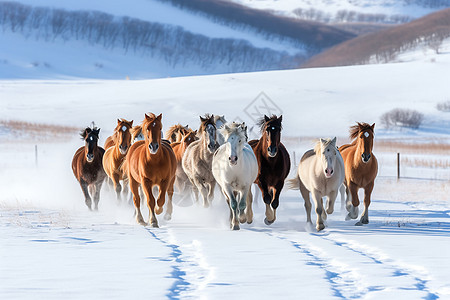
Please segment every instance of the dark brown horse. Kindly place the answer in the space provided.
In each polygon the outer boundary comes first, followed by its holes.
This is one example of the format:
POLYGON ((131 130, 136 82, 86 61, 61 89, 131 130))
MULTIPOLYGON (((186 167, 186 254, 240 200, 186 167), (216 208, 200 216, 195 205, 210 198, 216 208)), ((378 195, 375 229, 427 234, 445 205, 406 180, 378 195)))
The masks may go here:
POLYGON ((284 145, 280 142, 282 125, 282 116, 278 117, 274 115, 270 118, 265 115, 259 122, 261 129, 262 137, 258 140, 251 140, 249 143, 253 150, 257 159, 259 170, 258 176, 255 182, 262 192, 263 200, 266 205, 266 213, 265 224, 270 225, 276 220, 276 210, 279 205, 279 196, 284 184, 284 182, 290 171, 290 157, 284 145))
POLYGON ((99 133, 100 129, 94 128, 92 129, 88 127, 84 130, 80 134, 85 142, 85 146, 78 149, 75 154, 72 161, 72 169, 74 174, 80 185, 85 197, 85 202, 89 209, 91 209, 92 204, 91 195, 94 199, 95 210, 98 210, 98 206, 101 188, 104 180, 107 176, 103 168, 102 160, 105 150, 98 146, 99 133))
POLYGON ((158 223, 155 213, 159 215, 163 210, 163 206, 165 202, 165 196, 167 191, 169 198, 165 219, 170 219, 172 212, 172 205, 173 187, 177 165, 176 157, 168 142, 161 140, 162 118, 162 113, 158 117, 152 113, 146 115, 141 127, 144 134, 145 140, 136 142, 131 146, 125 160, 124 169, 127 173, 136 211, 136 217, 138 224, 147 225, 142 216, 140 209, 140 203, 139 186, 141 185, 144 193, 146 197, 149 210, 149 220, 152 227, 158 227, 158 223), (159 194, 156 203, 152 191, 153 186, 159 186, 159 194))
MULTIPOLYGON (((123 171, 121 167, 125 159, 128 150, 131 145, 131 140, 132 136, 130 131, 133 125, 133 121, 128 121, 124 119, 117 119, 117 125, 112 136, 113 146, 106 149, 105 153, 103 157, 103 165, 104 169, 108 176, 112 181, 117 195, 117 199, 121 200, 122 187, 119 180, 125 180, 126 175, 123 171)), ((124 191, 126 192, 126 188, 124 191)))
MULTIPOLYGON (((378 170, 378 165, 376 157, 372 154, 375 122, 372 126, 366 123, 358 123, 350 128, 350 137, 355 140, 350 144, 342 145, 339 149, 343 158, 345 167, 345 192, 347 196, 346 205, 348 213, 346 220, 358 218, 358 207, 360 203, 358 195, 358 189, 364 188, 364 210, 359 221, 355 225, 369 224, 368 209, 371 202, 371 194, 374 187, 374 183, 378 170)), ((339 191, 344 194, 344 187, 339 191)))

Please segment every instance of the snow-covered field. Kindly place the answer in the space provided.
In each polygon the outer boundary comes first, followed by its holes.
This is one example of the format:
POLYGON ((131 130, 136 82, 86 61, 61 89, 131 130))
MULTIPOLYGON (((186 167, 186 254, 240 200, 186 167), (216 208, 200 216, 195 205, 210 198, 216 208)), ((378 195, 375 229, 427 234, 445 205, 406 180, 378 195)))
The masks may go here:
MULTIPOLYGON (((439 142, 450 144, 450 114, 436 110, 436 103, 449 100, 450 91, 449 78, 450 54, 443 54, 403 63, 365 66, 284 71, 133 81, 72 80, 6 80, 0 81, 0 119, 76 126, 80 129, 94 121, 101 129, 101 145, 113 129, 117 118, 122 117, 140 122, 146 112, 163 113, 164 128, 179 122, 195 128, 199 125, 198 116, 206 112, 225 114, 228 120, 244 120, 252 127, 254 113, 283 113, 283 137, 291 154, 296 150, 297 158, 310 147, 312 138, 338 136, 338 143, 343 144, 349 127, 356 121, 378 122, 381 114, 395 107, 415 109, 425 114, 424 126, 417 131, 387 131, 376 125, 375 154, 380 156, 380 175, 376 182, 370 210, 370 224, 358 228, 353 221, 345 221, 338 200, 335 213, 329 217, 327 229, 318 233, 306 226, 303 202, 298 191, 283 190, 276 222, 270 227, 263 224, 264 208, 260 197, 254 204, 255 218, 253 225, 243 225, 236 233, 228 229, 228 208, 218 192, 210 210, 197 206, 175 206, 172 220, 168 222, 159 217, 161 229, 145 228, 135 223, 132 205, 116 202, 114 192, 106 187, 102 191, 99 212, 91 212, 85 207, 81 191, 71 172, 70 165, 73 153, 82 143, 75 133, 70 142, 60 142, 57 136, 36 144, 33 138, 16 137, 0 125, 0 179, 2 193, 0 197, 0 299, 128 299, 132 298, 209 299, 241 298, 260 299, 450 299, 448 272, 450 265, 450 190, 448 169, 443 169, 438 177, 442 180, 395 179, 394 152, 376 152, 377 142, 400 139, 409 143, 439 142), (39 146, 37 165, 35 159, 35 144, 39 146)), ((450 161, 449 153, 433 153, 435 159, 450 161)), ((423 177, 422 169, 412 169, 410 177, 423 177)))

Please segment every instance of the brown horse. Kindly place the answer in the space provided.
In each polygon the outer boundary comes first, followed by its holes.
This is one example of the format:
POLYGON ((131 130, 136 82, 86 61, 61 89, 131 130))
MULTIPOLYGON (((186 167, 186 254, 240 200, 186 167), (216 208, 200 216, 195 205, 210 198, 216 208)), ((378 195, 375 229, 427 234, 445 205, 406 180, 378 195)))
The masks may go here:
POLYGON ((158 223, 155 213, 159 215, 163 210, 163 206, 165 202, 165 194, 168 193, 169 199, 165 219, 170 219, 172 212, 172 205, 173 187, 177 164, 175 155, 169 143, 161 140, 162 118, 162 113, 158 117, 152 113, 146 115, 141 127, 144 134, 145 140, 136 142, 131 146, 127 155, 124 167, 127 173, 136 211, 136 217, 138 224, 147 225, 142 216, 140 209, 140 205, 139 186, 141 185, 147 200, 147 204, 149 208, 149 220, 152 227, 158 227, 158 223), (155 199, 152 192, 153 186, 159 186, 159 195, 155 205, 155 199))
POLYGON ((108 176, 112 181, 117 195, 117 199, 121 200, 122 187, 119 180, 124 180, 126 176, 121 167, 125 159, 128 150, 131 145, 131 134, 130 130, 133 124, 133 121, 128 121, 124 119, 117 119, 117 125, 112 136, 112 141, 114 146, 107 148, 103 157, 103 167, 105 171, 108 176))
POLYGON ((92 203, 91 196, 94 198, 95 210, 98 210, 98 206, 101 188, 106 175, 102 165, 102 160, 105 150, 98 146, 99 133, 100 129, 88 127, 80 133, 85 142, 85 146, 78 149, 74 155, 72 162, 72 169, 74 174, 80 185, 85 198, 85 202, 89 209, 91 209, 92 203))
POLYGON ((284 184, 284 182, 290 171, 290 157, 284 145, 280 142, 282 125, 282 116, 278 117, 274 115, 270 118, 265 115, 259 122, 261 129, 262 137, 258 140, 251 140, 249 143, 253 150, 257 159, 259 169, 257 178, 255 182, 262 192, 263 200, 266 205, 266 217, 264 221, 266 225, 270 225, 276 220, 276 210, 279 205, 279 196, 284 184))
POLYGON ((184 136, 190 132, 192 130, 187 126, 189 125, 183 126, 181 124, 177 124, 172 126, 167 130, 166 134, 166 138, 170 141, 170 143, 180 142, 184 136))
POLYGON ((361 225, 369 223, 368 210, 371 200, 371 195, 374 185, 374 181, 377 175, 378 169, 378 165, 376 157, 372 154, 375 122, 372 126, 366 123, 358 123, 350 128, 350 137, 355 140, 350 144, 342 145, 339 149, 343 158, 345 166, 345 179, 344 184, 339 192, 344 193, 344 188, 347 197, 346 204, 346 208, 349 213, 346 218, 346 220, 358 218, 358 207, 360 203, 358 196, 358 189, 364 188, 364 210, 359 222, 354 225, 361 225))

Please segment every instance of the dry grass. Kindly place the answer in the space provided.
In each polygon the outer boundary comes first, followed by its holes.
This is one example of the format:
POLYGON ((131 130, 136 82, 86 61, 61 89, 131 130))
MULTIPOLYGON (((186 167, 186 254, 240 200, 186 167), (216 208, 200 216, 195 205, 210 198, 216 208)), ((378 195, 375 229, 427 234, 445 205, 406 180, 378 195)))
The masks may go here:
POLYGON ((374 152, 391 152, 396 153, 423 154, 439 154, 450 155, 450 143, 446 143, 445 141, 436 139, 437 140, 426 140, 419 142, 414 142, 414 143, 406 141, 402 142, 403 141, 381 140, 376 140, 374 144, 374 152))
POLYGON ((434 169, 438 168, 445 169, 450 169, 450 161, 446 159, 435 159, 417 158, 413 158, 403 157, 405 158, 401 158, 401 166, 414 167, 430 168, 434 169))
POLYGON ((37 141, 42 142, 67 141, 77 135, 79 128, 67 126, 39 123, 31 123, 22 121, 10 120, 0 120, 0 132, 3 131, 7 133, 6 138, 2 140, 8 142, 8 141, 37 142, 37 141))

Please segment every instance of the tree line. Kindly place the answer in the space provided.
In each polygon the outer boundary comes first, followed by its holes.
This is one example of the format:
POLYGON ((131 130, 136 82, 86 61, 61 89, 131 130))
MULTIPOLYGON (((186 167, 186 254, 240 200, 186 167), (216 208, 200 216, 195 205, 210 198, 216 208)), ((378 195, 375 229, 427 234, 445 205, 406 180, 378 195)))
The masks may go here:
POLYGON ((35 7, 12 2, 0 2, 0 25, 3 30, 21 34, 28 38, 34 38, 48 42, 59 40, 67 41, 72 40, 81 40, 86 41, 91 45, 98 45, 108 49, 123 49, 125 53, 130 52, 140 55, 161 59, 173 67, 194 63, 207 71, 212 71, 218 67, 233 72, 295 68, 305 59, 301 56, 293 56, 288 53, 265 48, 257 48, 245 40, 240 40, 229 38, 212 38, 186 31, 182 27, 146 21, 129 17, 118 17, 98 11, 72 11, 43 7, 35 7))

